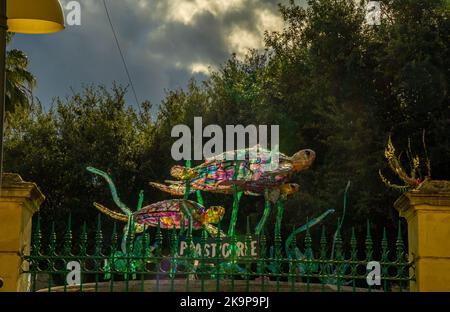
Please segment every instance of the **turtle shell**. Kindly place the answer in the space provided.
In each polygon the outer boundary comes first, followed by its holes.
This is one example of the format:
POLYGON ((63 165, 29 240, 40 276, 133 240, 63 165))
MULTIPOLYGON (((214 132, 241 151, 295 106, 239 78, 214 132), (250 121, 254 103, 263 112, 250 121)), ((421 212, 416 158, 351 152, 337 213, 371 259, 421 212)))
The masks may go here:
POLYGON ((192 169, 197 173, 196 177, 191 180, 191 183, 202 185, 214 185, 223 183, 241 181, 241 182, 252 181, 257 181, 261 178, 266 176, 265 182, 272 180, 279 183, 285 181, 282 176, 291 171, 293 167, 288 157, 282 153, 278 153, 278 165, 272 163, 273 156, 270 151, 258 145, 252 148, 226 152, 216 156, 206 159, 204 163, 192 169))
POLYGON ((144 224, 156 227, 159 221, 161 228, 180 228, 182 223, 182 219, 184 216, 185 228, 188 228, 188 219, 185 215, 184 211, 184 207, 192 214, 192 223, 193 229, 200 229, 202 226, 202 219, 206 211, 205 207, 193 201, 181 199, 173 199, 158 202, 144 207, 133 215, 134 221, 139 224, 144 224))

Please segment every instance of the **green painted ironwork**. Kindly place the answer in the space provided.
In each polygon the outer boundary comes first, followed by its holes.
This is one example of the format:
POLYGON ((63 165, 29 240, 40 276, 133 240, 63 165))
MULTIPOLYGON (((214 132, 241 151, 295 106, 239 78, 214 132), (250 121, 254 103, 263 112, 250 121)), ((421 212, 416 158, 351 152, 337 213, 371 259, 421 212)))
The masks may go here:
POLYGON ((374 233, 369 220, 364 238, 358 239, 359 234, 353 227, 347 234, 341 227, 338 219, 335 243, 335 255, 331 255, 330 240, 324 227, 318 229, 318 236, 314 235, 314 227, 307 226, 302 239, 293 238, 290 244, 299 250, 302 257, 295 254, 287 256, 282 248, 282 236, 273 229, 274 237, 267 237, 267 231, 263 228, 259 237, 253 237, 249 218, 242 241, 238 241, 238 236, 228 237, 216 236, 209 239, 206 230, 199 231, 196 237, 192 237, 192 229, 187 229, 187 237, 181 237, 178 230, 148 229, 141 234, 130 231, 121 233, 114 222, 102 222, 100 215, 94 224, 84 223, 79 232, 73 232, 73 218, 68 216, 66 228, 59 237, 53 223, 48 234, 42 232, 40 218, 35 221, 31 253, 23 259, 31 265, 23 274, 30 274, 31 291, 187 291, 191 290, 200 291, 354 291, 408 291, 409 281, 414 277, 410 275, 410 263, 406 261, 405 248, 400 225, 394 242, 390 243, 387 229, 379 233, 380 242, 374 241, 374 233), (381 285, 368 286, 366 267, 368 262, 376 260, 376 253, 381 267, 381 285), (67 275, 75 273, 66 267, 71 260, 80 263, 80 284, 68 285, 67 275), (180 255, 180 243, 182 239, 194 245, 198 242, 198 247, 189 247, 180 255), (358 255, 358 241, 364 242, 364 255, 358 255), (217 251, 226 250, 226 244, 239 247, 224 254, 217 251), (119 246, 126 235, 126 253, 119 246), (212 255, 211 243, 215 243, 216 253, 212 255), (252 244, 258 255, 252 255, 252 244), (320 237, 320 241, 314 242, 314 237, 320 237), (86 230, 93 227, 92 233, 86 230), (247 249, 241 251, 242 246, 247 249))
MULTIPOLYGON (((105 178, 113 195, 113 199, 122 210, 128 220, 123 231, 119 231, 115 222, 103 224, 100 214, 94 225, 83 222, 80 233, 74 232, 72 215, 68 216, 65 230, 59 236, 53 223, 46 237, 42 232, 41 221, 38 216, 33 235, 31 253, 23 258, 29 269, 22 274, 29 274, 32 291, 141 291, 310 291, 408 291, 408 282, 415 277, 410 275, 411 264, 407 262, 400 222, 395 242, 390 245, 387 230, 383 228, 381 242, 376 242, 369 219, 364 236, 360 240, 354 227, 348 234, 343 226, 350 182, 345 189, 343 210, 332 236, 328 237, 324 225, 320 232, 320 241, 315 242, 314 227, 335 210, 329 209, 313 219, 307 219, 305 224, 295 229, 284 240, 281 230, 285 199, 281 198, 274 203, 277 208, 276 223, 268 229, 265 225, 271 205, 266 195, 265 210, 253 237, 248 216, 244 235, 238 235, 236 223, 240 200, 243 193, 234 185, 233 207, 227 236, 220 234, 224 224, 218 223, 216 235, 209 235, 205 224, 194 236, 191 215, 187 206, 181 213, 183 218, 187 218, 187 230, 183 219, 180 226, 163 230, 159 219, 156 228, 144 227, 138 231, 130 210, 121 202, 111 178, 104 172, 89 166, 88 170, 105 178), (378 260, 381 268, 380 284, 371 286, 367 281, 367 264, 378 260), (364 242, 364 256, 358 254, 358 241, 364 242), (390 253, 389 246, 394 246, 390 253), (380 254, 377 260, 375 254, 380 254)), ((190 192, 190 181, 186 180, 184 199, 188 199, 190 192)), ((144 196, 141 190, 136 210, 140 210, 143 206, 144 196)), ((204 201, 200 191, 196 191, 197 201, 203 206, 204 201)), ((240 171, 235 167, 235 176, 240 171)), ((188 160, 186 168, 192 166, 188 160)))

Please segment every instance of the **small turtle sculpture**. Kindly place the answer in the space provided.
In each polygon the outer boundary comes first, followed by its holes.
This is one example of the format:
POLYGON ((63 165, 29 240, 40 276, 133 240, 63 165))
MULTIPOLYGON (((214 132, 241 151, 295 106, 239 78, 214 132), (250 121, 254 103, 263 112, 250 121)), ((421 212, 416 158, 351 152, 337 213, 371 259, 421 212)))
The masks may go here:
MULTIPOLYGON (((198 230, 204 228, 212 235, 217 235, 218 229, 211 224, 217 224, 224 214, 225 210, 222 206, 213 206, 206 208, 198 203, 190 200, 178 199, 159 201, 144 207, 140 210, 133 213, 131 217, 135 225, 136 232, 142 232, 148 227, 157 227, 159 222, 161 229, 180 229, 184 220, 184 227, 188 229, 189 223, 187 216, 191 216, 193 230, 198 230)), ((129 216, 115 212, 98 203, 93 204, 100 211, 114 219, 124 222, 128 222, 129 216)))
POLYGON ((226 152, 222 154, 206 159, 204 163, 194 168, 188 168, 181 166, 173 166, 170 174, 179 181, 165 181, 169 184, 150 182, 152 186, 176 196, 182 196, 186 193, 185 181, 189 180, 191 193, 197 190, 216 193, 233 194, 234 186, 245 194, 256 196, 264 195, 267 189, 269 198, 272 202, 276 202, 280 196, 293 194, 299 190, 299 185, 288 182, 292 174, 308 169, 315 160, 315 152, 308 149, 302 150, 289 157, 281 153, 275 153, 258 145, 252 148, 226 152), (278 162, 273 161, 278 157, 278 162))
POLYGON ((108 184, 112 194, 113 200, 123 213, 116 212, 98 203, 94 203, 94 206, 103 213, 118 221, 127 222, 131 219, 134 224, 134 231, 137 233, 143 232, 147 227, 157 227, 159 222, 161 228, 166 229, 179 228, 188 228, 190 219, 192 229, 196 230, 204 228, 212 235, 218 235, 218 230, 213 224, 219 223, 226 210, 220 206, 213 206, 207 209, 202 205, 194 201, 183 199, 176 199, 160 201, 144 207, 134 213, 120 200, 115 186, 108 174, 98 169, 91 167, 87 167, 87 170, 104 178, 108 184))

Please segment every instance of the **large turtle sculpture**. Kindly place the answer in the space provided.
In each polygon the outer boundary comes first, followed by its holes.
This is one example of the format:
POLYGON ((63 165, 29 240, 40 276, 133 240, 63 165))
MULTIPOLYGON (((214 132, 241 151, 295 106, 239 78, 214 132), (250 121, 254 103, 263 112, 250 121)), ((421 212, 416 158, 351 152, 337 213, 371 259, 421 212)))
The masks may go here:
POLYGON ((94 203, 94 206, 103 213, 118 221, 126 222, 133 221, 134 227, 134 231, 138 233, 143 231, 148 227, 155 227, 159 226, 164 229, 183 228, 188 228, 189 222, 193 230, 204 229, 212 235, 218 235, 218 229, 212 225, 219 222, 225 211, 224 207, 218 206, 213 206, 207 209, 202 205, 194 201, 183 199, 176 199, 160 201, 144 207, 133 213, 119 198, 114 184, 108 174, 98 169, 91 167, 87 167, 87 170, 104 178, 108 184, 112 194, 113 200, 123 213, 116 212, 98 203, 94 203))
MULTIPOLYGON (((263 216, 256 228, 256 234, 259 235, 270 212, 270 202, 278 204, 278 210, 282 209, 282 205, 278 202, 299 190, 299 185, 292 183, 288 183, 293 174, 307 169, 312 165, 316 156, 315 152, 309 149, 301 150, 290 157, 282 153, 271 151, 258 145, 251 148, 225 152, 221 154, 207 159, 199 166, 192 168, 177 166, 172 167, 171 175, 179 181, 169 181, 165 184, 150 182, 152 186, 170 194, 180 196, 199 190, 216 193, 233 194, 240 193, 235 198, 228 235, 233 235, 237 214, 238 204, 241 193, 256 196, 264 195, 266 200, 263 216), (186 180, 190 186, 186 189, 186 180)), ((278 212, 281 219, 282 212, 278 212)))
POLYGON ((190 192, 198 190, 216 193, 233 194, 235 188, 247 195, 260 196, 265 194, 268 189, 269 200, 276 202, 280 196, 293 194, 298 191, 299 185, 288 182, 293 174, 308 169, 315 160, 315 152, 309 149, 301 150, 290 157, 280 153, 273 152, 257 145, 251 148, 233 151, 229 151, 207 159, 197 167, 191 168, 180 166, 172 166, 171 175, 179 181, 165 181, 169 184, 150 182, 152 186, 176 196, 186 195, 185 181, 189 180, 190 192))

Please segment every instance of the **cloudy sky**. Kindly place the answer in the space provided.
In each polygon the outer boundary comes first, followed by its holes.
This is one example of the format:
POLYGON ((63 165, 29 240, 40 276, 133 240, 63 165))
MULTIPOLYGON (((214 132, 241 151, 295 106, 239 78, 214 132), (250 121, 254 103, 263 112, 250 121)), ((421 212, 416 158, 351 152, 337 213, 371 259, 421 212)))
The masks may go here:
MULTIPOLYGON (((241 56, 248 48, 262 48, 264 30, 279 30, 283 26, 278 10, 277 3, 287 3, 289 0, 107 0, 109 10, 135 86, 139 100, 150 100, 154 105, 158 105, 167 90, 185 86, 190 77, 205 78, 208 73, 208 67, 216 67, 222 63, 234 52, 241 56)), ((82 85, 92 83, 110 85, 114 81, 129 85, 107 18, 102 0, 80 0, 81 8, 81 26, 68 26, 64 32, 48 35, 16 35, 12 46, 24 50, 29 57, 31 64, 30 70, 36 75, 38 82, 35 94, 46 106, 56 96, 64 97, 71 94, 71 88, 78 91, 82 85)), ((63 8, 70 0, 61 0, 63 8)), ((128 97, 129 103, 134 103, 130 92, 128 97)))

